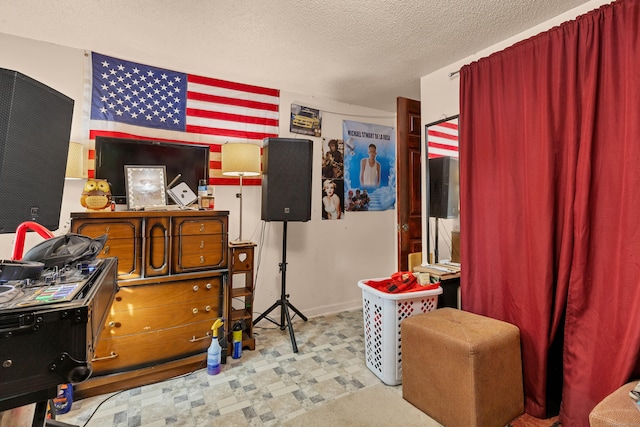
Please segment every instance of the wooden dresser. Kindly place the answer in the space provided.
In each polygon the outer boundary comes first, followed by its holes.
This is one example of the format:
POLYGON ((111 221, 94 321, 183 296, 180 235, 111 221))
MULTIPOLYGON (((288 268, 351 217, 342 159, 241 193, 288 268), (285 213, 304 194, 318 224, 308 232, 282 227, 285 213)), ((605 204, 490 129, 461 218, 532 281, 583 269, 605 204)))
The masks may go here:
POLYGON ((211 326, 217 317, 226 317, 225 296, 228 273, 228 211, 179 211, 111 212, 84 212, 71 214, 71 232, 96 237, 106 234, 108 237, 100 257, 118 257, 118 289, 95 352, 92 378, 75 386, 75 395, 79 398, 135 387, 185 373, 206 365, 206 350, 210 344, 211 326))

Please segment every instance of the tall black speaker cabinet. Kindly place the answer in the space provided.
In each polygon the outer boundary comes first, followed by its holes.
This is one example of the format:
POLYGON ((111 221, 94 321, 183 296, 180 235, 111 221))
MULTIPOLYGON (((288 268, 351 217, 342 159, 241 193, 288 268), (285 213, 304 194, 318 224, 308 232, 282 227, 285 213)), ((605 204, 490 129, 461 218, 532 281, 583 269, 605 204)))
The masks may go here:
POLYGON ((58 226, 63 192, 74 101, 65 95, 19 72, 0 68, 0 233, 12 233, 23 221, 34 221, 51 230, 57 230, 58 226))
POLYGON ((459 176, 458 159, 451 157, 440 157, 429 159, 429 216, 444 219, 457 217, 459 210, 459 176))
POLYGON ((285 138, 265 138, 263 142, 262 212, 262 220, 269 221, 309 221, 311 217, 311 192, 313 148, 312 140, 285 138))

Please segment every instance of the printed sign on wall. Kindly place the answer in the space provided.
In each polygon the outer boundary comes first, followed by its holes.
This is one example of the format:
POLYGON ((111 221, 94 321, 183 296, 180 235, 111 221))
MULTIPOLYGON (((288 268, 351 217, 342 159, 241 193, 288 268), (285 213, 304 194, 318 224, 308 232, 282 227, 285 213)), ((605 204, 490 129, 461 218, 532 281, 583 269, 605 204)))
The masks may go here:
POLYGON ((394 208, 396 198, 395 143, 395 131, 393 127, 349 121, 344 120, 343 125, 344 153, 344 185, 345 209, 349 211, 380 211, 394 208))

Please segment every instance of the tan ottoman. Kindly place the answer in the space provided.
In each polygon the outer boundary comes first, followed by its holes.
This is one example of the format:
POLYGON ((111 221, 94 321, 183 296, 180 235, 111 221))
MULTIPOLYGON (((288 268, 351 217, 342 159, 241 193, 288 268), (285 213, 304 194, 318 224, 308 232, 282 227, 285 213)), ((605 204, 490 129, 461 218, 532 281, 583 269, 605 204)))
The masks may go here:
POLYGON ((638 379, 626 384, 610 394, 594 407, 589 416, 590 427, 603 427, 614 426, 623 427, 640 426, 640 411, 634 407, 634 402, 628 394, 638 383, 638 379))
POLYGON ((458 427, 489 426, 503 427, 524 412, 524 402, 519 328, 506 322, 451 308, 443 308, 406 318, 401 325, 402 347, 402 387, 404 399, 447 427, 458 427))

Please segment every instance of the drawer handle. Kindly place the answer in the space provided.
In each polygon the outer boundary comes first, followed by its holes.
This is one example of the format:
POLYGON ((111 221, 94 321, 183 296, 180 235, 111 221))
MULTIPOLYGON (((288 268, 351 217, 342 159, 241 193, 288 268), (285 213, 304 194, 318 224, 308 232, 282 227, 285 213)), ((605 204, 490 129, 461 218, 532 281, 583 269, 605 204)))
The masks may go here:
POLYGON ((193 287, 193 291, 196 292, 199 290, 199 286, 198 285, 194 285, 193 287))
POLYGON ((203 257, 201 254, 200 259, 200 263, 203 264, 205 263, 204 255, 203 257))
POLYGON ((200 244, 200 249, 204 249, 205 245, 204 241, 201 241, 200 244))
POLYGON ((206 289, 208 290, 212 289, 212 285, 211 283, 207 283, 205 286, 206 289))
POLYGON ((109 356, 107 356, 99 358, 93 358, 92 361, 93 362, 101 361, 106 360, 113 359, 118 357, 118 354, 113 351, 112 351, 109 356))
POLYGON ((194 308, 196 307, 192 308, 192 312, 194 315, 198 314, 198 310, 199 312, 198 308, 194 308))
POLYGON ((105 247, 104 245, 104 254, 106 254, 104 255, 109 254, 110 248, 107 244, 105 247))
POLYGON ((206 312, 210 312, 211 311, 211 307, 212 306, 209 305, 205 306, 205 310, 206 312))
POLYGON ((204 224, 200 224, 200 232, 204 232, 205 230, 205 226, 204 224))
POLYGON ((192 342, 196 342, 202 340, 209 339, 210 337, 210 332, 207 332, 205 336, 203 337, 197 338, 194 336, 188 341, 192 342))
POLYGON ((110 230, 110 226, 106 226, 105 228, 105 232, 108 233, 110 230))
POLYGON ((108 324, 109 327, 112 328, 116 326, 116 325, 115 321, 110 321, 108 324))

